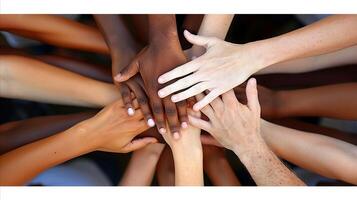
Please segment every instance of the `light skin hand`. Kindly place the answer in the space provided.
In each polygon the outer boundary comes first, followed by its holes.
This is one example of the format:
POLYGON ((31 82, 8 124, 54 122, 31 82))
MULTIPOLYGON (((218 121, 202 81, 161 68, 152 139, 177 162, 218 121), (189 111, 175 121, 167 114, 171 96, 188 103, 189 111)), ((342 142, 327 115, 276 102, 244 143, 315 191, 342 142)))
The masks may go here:
POLYGON ((235 153, 246 167, 257 185, 304 185, 304 183, 298 178, 287 168, 284 165, 268 147, 260 134, 260 108, 258 99, 258 95, 256 87, 256 80, 252 78, 248 81, 246 89, 248 102, 246 106, 242 104, 236 99, 233 89, 222 95, 222 98, 218 98, 211 102, 210 106, 206 106, 201 111, 211 120, 208 122, 198 118, 189 116, 190 123, 209 132, 214 137, 225 147, 235 152, 235 153))
POLYGON ((185 64, 180 66, 169 72, 160 76, 158 80, 161 84, 166 83, 171 80, 185 76, 185 77, 165 87, 159 91, 159 96, 163 98, 173 93, 183 90, 185 90, 172 96, 172 101, 177 102, 199 94, 204 91, 209 90, 208 95, 194 105, 194 110, 200 110, 214 100, 215 98, 242 83, 262 65, 259 59, 255 58, 253 49, 249 44, 241 45, 231 43, 212 37, 204 37, 191 34, 186 30, 184 34, 187 40, 193 44, 199 46, 204 46, 206 50, 205 54, 185 64))

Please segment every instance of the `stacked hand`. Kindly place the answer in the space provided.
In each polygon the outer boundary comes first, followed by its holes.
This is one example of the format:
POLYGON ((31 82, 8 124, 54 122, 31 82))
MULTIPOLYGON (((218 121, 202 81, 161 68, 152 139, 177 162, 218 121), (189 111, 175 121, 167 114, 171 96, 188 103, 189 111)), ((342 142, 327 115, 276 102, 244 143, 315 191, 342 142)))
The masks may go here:
MULTIPOLYGON (((156 92, 160 89, 160 85, 157 82, 158 77, 162 74, 186 62, 186 58, 175 35, 176 38, 171 38, 163 37, 160 42, 153 42, 143 49, 135 58, 128 67, 121 71, 115 78, 116 81, 122 82, 127 80, 138 72, 139 72, 143 80, 146 91, 149 98, 151 107, 158 130, 162 133, 166 133, 165 118, 165 114, 168 121, 169 127, 175 138, 179 137, 180 125, 184 128, 187 127, 186 101, 181 101, 176 104, 171 101, 169 96, 161 100, 156 92)), ((147 102, 140 102, 143 104, 147 102)))
POLYGON ((194 110, 200 110, 211 102, 220 95, 230 90, 244 82, 248 77, 260 69, 263 65, 256 50, 250 44, 240 45, 227 42, 211 37, 205 37, 191 34, 186 30, 184 34, 187 40, 191 42, 192 44, 205 47, 207 51, 203 55, 183 65, 178 67, 171 71, 160 76, 158 82, 162 84, 178 78, 183 77, 179 80, 165 87, 159 91, 159 96, 162 98, 174 93, 179 92, 171 97, 173 102, 178 102, 194 96, 207 90, 211 91, 207 95, 193 106, 194 110), (185 91, 178 92, 183 89, 185 91))

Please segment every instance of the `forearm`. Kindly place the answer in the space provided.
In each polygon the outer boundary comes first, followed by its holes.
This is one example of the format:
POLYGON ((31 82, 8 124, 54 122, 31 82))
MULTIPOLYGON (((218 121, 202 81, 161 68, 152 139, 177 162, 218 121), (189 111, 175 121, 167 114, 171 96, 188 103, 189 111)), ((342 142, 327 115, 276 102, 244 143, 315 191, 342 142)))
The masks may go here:
POLYGON ((90 51, 100 53, 107 53, 109 52, 105 42, 99 31, 94 28, 59 16, 51 15, 0 15, 0 29, 7 31, 44 42, 50 44, 62 47, 90 51))
POLYGON ((237 155, 248 170, 257 185, 262 186, 285 186, 289 185, 294 186, 305 185, 297 176, 288 169, 268 147, 265 143, 263 139, 259 135, 254 142, 254 145, 248 145, 251 146, 247 148, 237 147, 234 151, 236 155, 237 155))
POLYGON ((275 64, 264 69, 256 73, 259 74, 283 73, 300 73, 318 70, 337 66, 341 66, 351 64, 357 64, 357 60, 356 56, 357 46, 354 46, 337 51, 330 53, 309 57, 297 59, 285 62, 275 64))
POLYGON ((176 23, 176 19, 175 15, 171 14, 164 15, 162 14, 151 14, 148 16, 149 30, 149 42, 153 43, 163 41, 161 40, 172 39, 172 38, 177 42, 179 42, 178 37, 176 23))
POLYGON ((24 146, 0 156, 0 185, 22 185, 33 178, 41 172, 49 168, 64 162, 68 160, 91 151, 90 141, 88 141, 86 134, 79 127, 73 127, 71 129, 47 138, 24 146))
POLYGON ((79 122, 91 117, 95 114, 91 112, 82 113, 66 115, 46 116, 38 117, 20 121, 12 122, 7 123, 0 126, 0 155, 32 142, 45 138, 60 132, 64 131, 79 122))
POLYGON ((175 185, 178 186, 202 186, 204 185, 203 174, 203 162, 202 147, 198 147, 195 149, 191 147, 192 148, 185 148, 191 150, 188 152, 183 148, 172 150, 173 154, 174 163, 175 169, 175 185))
POLYGON ((355 184, 357 183, 357 175, 355 172, 357 165, 356 159, 357 154, 357 150, 356 146, 350 144, 342 141, 325 136, 291 129, 276 125, 262 120, 262 136, 268 145, 274 152, 278 156, 301 167, 326 177, 333 178, 355 184))
POLYGON ((258 70, 262 69, 273 64, 299 58, 319 55, 335 51, 355 45, 357 42, 357 16, 353 15, 334 15, 307 26, 291 32, 272 38, 255 42, 249 43, 256 51, 258 55, 262 57, 260 66, 258 70), (346 35, 346 31, 350 31, 348 35, 346 35))
POLYGON ((95 107, 101 107, 110 103, 121 97, 114 85, 93 80, 77 74, 61 69, 52 66, 33 59, 17 56, 0 56, 0 79, 1 83, 0 93, 1 97, 31 100, 49 103, 95 107))
POLYGON ((209 161, 207 161, 212 163, 208 164, 205 163, 205 157, 204 159, 204 170, 210 179, 213 185, 218 186, 237 186, 241 185, 237 177, 229 163, 226 159, 222 159, 209 161))
POLYGON ((144 149, 142 149, 138 150, 133 153, 125 172, 119 184, 119 185, 124 186, 150 186, 154 175, 155 173, 157 163, 159 160, 162 151, 165 146, 166 145, 158 144, 154 144, 156 145, 160 145, 159 149, 157 151, 151 150, 153 151, 147 150, 145 149, 150 147, 144 147, 144 149))
MULTIPOLYGON (((229 29, 234 16, 235 15, 231 15, 225 14, 227 15, 219 14, 206 14, 204 17, 199 30, 198 35, 202 36, 215 37, 224 40, 229 29)), ((192 51, 193 56, 197 57, 204 53, 204 48, 193 44, 192 51)))
POLYGON ((353 120, 357 119, 357 115, 355 111, 357 108, 357 102, 355 101, 357 98, 357 93, 355 92, 357 89, 357 84, 353 83, 347 83, 343 84, 339 84, 304 89, 285 91, 281 91, 277 92, 278 102, 278 112, 279 117, 302 116, 311 116, 328 117, 353 120))

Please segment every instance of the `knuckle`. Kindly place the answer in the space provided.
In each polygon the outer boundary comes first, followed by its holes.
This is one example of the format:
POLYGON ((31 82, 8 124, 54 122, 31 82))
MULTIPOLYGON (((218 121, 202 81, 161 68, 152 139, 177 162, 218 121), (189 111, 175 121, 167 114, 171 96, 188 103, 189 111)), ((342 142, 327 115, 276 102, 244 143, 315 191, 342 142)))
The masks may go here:
POLYGON ((163 109, 162 109, 161 105, 159 105, 155 104, 154 106, 153 104, 152 110, 154 114, 162 114, 163 113, 163 109))
POLYGON ((177 112, 175 108, 169 107, 171 108, 167 108, 165 111, 168 116, 172 116, 177 115, 177 112))
POLYGON ((147 98, 143 97, 137 97, 137 100, 140 105, 147 104, 148 102, 147 98))

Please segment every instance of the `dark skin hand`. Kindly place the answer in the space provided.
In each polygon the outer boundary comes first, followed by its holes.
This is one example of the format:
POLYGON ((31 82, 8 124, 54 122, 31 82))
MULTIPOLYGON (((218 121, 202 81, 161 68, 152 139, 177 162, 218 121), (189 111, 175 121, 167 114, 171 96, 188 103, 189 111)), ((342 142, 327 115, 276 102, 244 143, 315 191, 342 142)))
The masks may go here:
MULTIPOLYGON (((130 33, 126 27, 121 17, 116 15, 95 15, 94 17, 104 36, 107 44, 109 46, 112 63, 112 74, 113 78, 126 66, 127 66, 137 53, 138 45, 132 37, 130 33)), ((140 76, 134 76, 124 82, 119 82, 114 79, 114 82, 118 87, 129 115, 134 115, 133 103, 133 99, 131 97, 131 93, 134 93, 137 99, 141 109, 147 122, 148 126, 153 127, 155 124, 149 107, 149 103, 144 89, 142 80, 140 76)))
POLYGON ((143 49, 135 58, 128 67, 121 71, 115 79, 118 81, 122 82, 127 80, 139 72, 143 80, 150 101, 152 112, 154 116, 155 122, 160 133, 166 133, 165 119, 167 119, 169 127, 175 138, 178 140, 179 136, 180 124, 183 128, 187 127, 188 117, 187 119, 186 100, 175 104, 171 101, 171 97, 167 97, 161 100, 157 93, 157 91, 166 85, 159 85, 158 81, 158 77, 164 73, 169 71, 177 66, 186 62, 186 58, 181 48, 177 34, 175 16, 173 15, 149 15, 149 45, 143 49))

